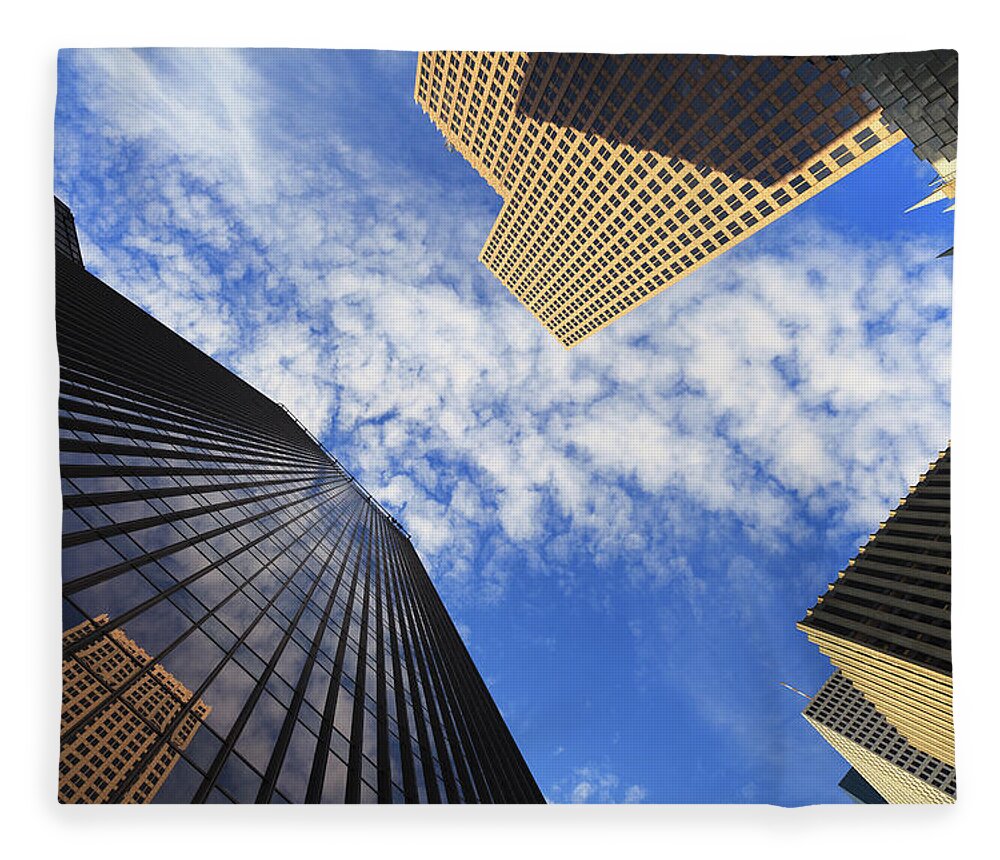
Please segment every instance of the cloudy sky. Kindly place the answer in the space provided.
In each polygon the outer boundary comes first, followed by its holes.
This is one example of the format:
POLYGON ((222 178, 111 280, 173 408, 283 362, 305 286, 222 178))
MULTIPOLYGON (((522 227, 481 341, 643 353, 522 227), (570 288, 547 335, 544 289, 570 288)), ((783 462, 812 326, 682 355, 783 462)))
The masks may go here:
POLYGON ((783 680, 812 693, 831 671, 828 663, 793 626, 949 439, 951 261, 934 259, 950 243, 952 220, 938 205, 903 216, 935 176, 904 142, 576 348, 566 352, 476 259, 502 201, 444 141, 412 99, 415 54, 361 52, 65 51, 60 54, 56 134, 56 193, 73 207, 87 268, 293 412, 405 523, 546 796, 564 802, 845 802, 836 784, 848 767, 799 716, 803 700, 778 685, 783 680))

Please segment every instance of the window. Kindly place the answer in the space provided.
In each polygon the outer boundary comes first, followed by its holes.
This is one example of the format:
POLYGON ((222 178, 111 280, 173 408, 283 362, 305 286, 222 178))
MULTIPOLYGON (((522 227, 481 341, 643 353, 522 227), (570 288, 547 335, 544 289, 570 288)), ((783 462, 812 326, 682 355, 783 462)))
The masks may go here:
POLYGON ((811 61, 805 59, 796 70, 796 74, 801 81, 807 85, 813 82, 820 75, 819 71, 811 61))
POLYGON ((852 107, 847 106, 836 112, 835 117, 836 121, 844 128, 851 127, 860 121, 860 116, 852 107))

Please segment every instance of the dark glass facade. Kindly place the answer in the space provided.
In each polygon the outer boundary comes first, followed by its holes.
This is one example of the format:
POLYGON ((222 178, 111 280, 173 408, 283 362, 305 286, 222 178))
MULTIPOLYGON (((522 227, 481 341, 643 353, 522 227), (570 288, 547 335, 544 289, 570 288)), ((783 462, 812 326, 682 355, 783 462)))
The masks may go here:
POLYGON ((59 412, 63 502, 64 717, 61 744, 61 799, 76 802, 543 802, 543 798, 405 532, 282 406, 271 401, 83 269, 81 260, 65 253, 57 241, 57 332, 61 373, 59 412))
POLYGON ((886 801, 877 791, 853 766, 837 785, 856 802, 863 804, 886 804, 886 801))
POLYGON ((67 256, 82 267, 84 265, 77 234, 74 217, 69 207, 59 199, 55 197, 55 245, 57 256, 61 254, 67 256))
POLYGON ((951 574, 950 491, 950 446, 925 474, 829 590, 800 623, 801 628, 829 633, 909 663, 950 675, 952 668, 950 626, 951 574))

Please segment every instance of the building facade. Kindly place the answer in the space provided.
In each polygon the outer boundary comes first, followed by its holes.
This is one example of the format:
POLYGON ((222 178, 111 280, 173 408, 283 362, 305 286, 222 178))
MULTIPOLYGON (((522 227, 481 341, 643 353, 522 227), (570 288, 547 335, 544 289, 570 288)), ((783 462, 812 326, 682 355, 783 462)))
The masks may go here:
POLYGON ((786 213, 904 138, 860 87, 847 82, 848 68, 836 57, 787 58, 684 55, 630 55, 422 52, 418 60, 414 97, 454 149, 458 150, 503 199, 503 206, 479 258, 565 347, 571 347, 786 213))
POLYGON ((950 451, 948 447, 922 477, 823 596, 797 625, 911 744, 950 764, 956 763, 952 707, 952 672, 950 627, 951 581, 950 509, 950 451))
MULTIPOLYGON (((951 50, 874 55, 846 56, 842 59, 851 70, 850 80, 866 90, 914 144, 914 153, 929 163, 939 175, 929 194, 909 208, 907 212, 932 203, 954 199, 956 194, 958 107, 958 54, 951 50)), ((953 248, 947 248, 938 257, 952 256, 953 248)), ((954 211, 953 202, 944 211, 954 211)))
POLYGON ((838 786, 855 802, 863 804, 885 804, 886 801, 877 791, 853 766, 839 782, 838 786))
POLYGON ((836 671, 813 698, 803 712, 803 716, 838 753, 845 758, 875 792, 888 803, 905 804, 946 804, 955 802, 957 790, 954 767, 916 748, 906 740, 841 672, 836 671))
POLYGON ((544 799, 405 531, 283 407, 273 402, 93 276, 57 242, 56 316, 61 378, 59 410, 63 506, 63 671, 67 701, 61 738, 62 766, 112 769, 96 795, 69 770, 62 775, 84 802, 540 802, 544 799), (126 732, 118 747, 93 752, 94 743, 112 730, 126 732))
POLYGON ((127 636, 121 628, 106 632, 107 614, 68 629, 63 635, 63 648, 99 630, 97 638, 90 636, 91 643, 63 662, 63 695, 61 733, 69 733, 85 715, 97 711, 84 730, 74 733, 71 740, 60 748, 59 800, 68 803, 106 803, 126 781, 130 785, 120 796, 123 803, 150 803, 177 763, 180 750, 186 749, 212 709, 200 700, 185 712, 167 743, 166 729, 191 698, 193 693, 160 665, 150 666, 152 657, 127 636), (144 762, 146 768, 133 779, 133 765, 144 762), (142 672, 146 677, 134 685, 128 681, 142 672), (112 690, 121 690, 120 696, 113 696, 112 690))
POLYGON ((851 71, 848 81, 863 87, 881 107, 884 114, 900 128, 914 145, 914 153, 933 167, 939 178, 934 191, 914 207, 945 199, 954 199, 957 169, 958 91, 958 54, 951 50, 848 56, 842 58, 851 71))
POLYGON ((60 253, 79 265, 84 266, 73 214, 69 207, 59 198, 55 198, 55 243, 57 258, 60 253))

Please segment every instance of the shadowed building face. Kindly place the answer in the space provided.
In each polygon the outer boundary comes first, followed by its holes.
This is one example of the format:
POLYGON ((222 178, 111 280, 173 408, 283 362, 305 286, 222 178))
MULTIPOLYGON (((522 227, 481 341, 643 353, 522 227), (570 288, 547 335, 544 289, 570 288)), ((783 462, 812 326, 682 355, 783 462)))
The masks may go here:
POLYGON ((425 52, 419 56, 414 97, 446 137, 505 201, 479 258, 565 346, 571 347, 904 138, 901 132, 886 121, 861 88, 846 82, 847 69, 837 58, 824 58, 425 52))
POLYGON ((946 449, 866 544, 798 625, 809 638, 913 745, 948 763, 956 763, 952 703, 951 625, 950 448, 946 449))
POLYGON ((929 163, 941 178, 937 192, 921 203, 955 197, 957 165, 958 95, 958 55, 954 50, 872 55, 847 56, 842 59, 851 70, 849 82, 863 87, 877 102, 889 118, 900 127, 914 145, 914 153, 929 163))
POLYGON ((65 249, 77 248, 70 218, 62 217, 57 257, 57 335, 61 366, 60 439, 63 498, 64 715, 61 799, 88 802, 542 802, 542 796, 405 532, 290 414, 88 273, 65 249))

